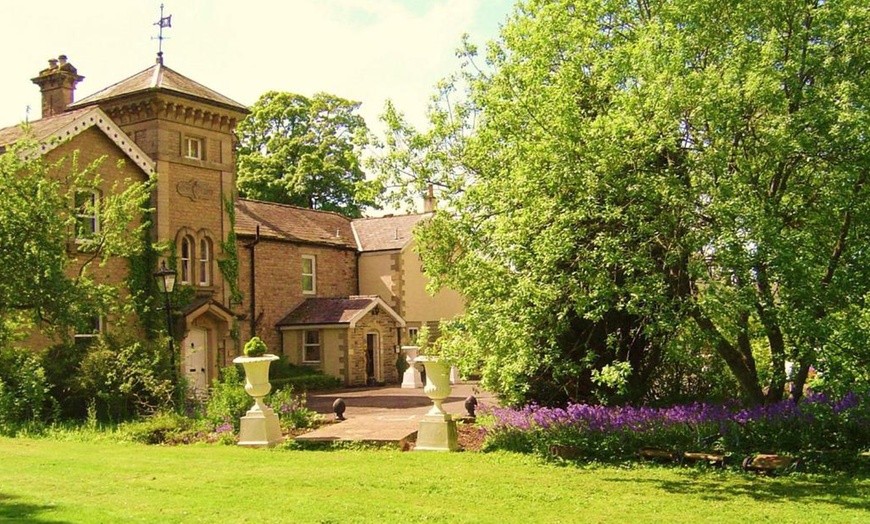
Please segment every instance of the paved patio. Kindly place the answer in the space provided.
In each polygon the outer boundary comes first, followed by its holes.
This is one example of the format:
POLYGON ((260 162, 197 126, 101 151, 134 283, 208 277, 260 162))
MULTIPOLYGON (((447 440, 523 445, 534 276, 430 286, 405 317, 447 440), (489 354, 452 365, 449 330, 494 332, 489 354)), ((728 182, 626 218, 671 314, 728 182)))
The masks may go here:
MULTIPOLYGON (((403 442, 416 432, 420 419, 431 408, 432 402, 421 389, 402 389, 397 384, 385 387, 350 389, 327 392, 316 392, 308 395, 308 407, 326 416, 331 420, 334 416, 332 406, 337 397, 344 399, 347 407, 344 415, 346 420, 324 426, 312 432, 297 436, 296 440, 313 441, 403 442)), ((450 396, 444 401, 443 406, 446 411, 458 417, 467 414, 463 404, 468 396, 474 395, 480 405, 496 406, 498 402, 493 395, 480 389, 476 383, 453 384, 450 396)))

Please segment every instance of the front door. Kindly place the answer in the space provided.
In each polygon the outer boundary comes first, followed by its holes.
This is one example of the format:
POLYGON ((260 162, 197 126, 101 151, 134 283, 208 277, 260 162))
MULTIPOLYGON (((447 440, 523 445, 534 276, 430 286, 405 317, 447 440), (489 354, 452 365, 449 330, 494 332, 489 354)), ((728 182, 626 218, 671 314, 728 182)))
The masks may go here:
POLYGON ((207 365, 207 331, 200 328, 192 328, 183 342, 183 371, 188 383, 189 388, 194 395, 198 397, 206 395, 208 386, 207 365))
POLYGON ((370 333, 366 335, 366 367, 367 383, 370 384, 382 381, 381 374, 381 360, 379 344, 379 338, 377 333, 370 333))

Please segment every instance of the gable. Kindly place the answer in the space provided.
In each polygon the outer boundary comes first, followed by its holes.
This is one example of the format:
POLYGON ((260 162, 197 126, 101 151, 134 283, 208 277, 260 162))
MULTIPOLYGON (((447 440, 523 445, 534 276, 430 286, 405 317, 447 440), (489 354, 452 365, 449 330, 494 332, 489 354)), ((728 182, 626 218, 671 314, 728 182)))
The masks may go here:
POLYGON ((127 134, 99 108, 87 108, 38 120, 25 126, 14 126, 0 129, 0 147, 3 151, 8 146, 25 137, 28 131, 38 143, 37 151, 25 152, 26 157, 32 154, 45 155, 88 130, 94 128, 103 134, 121 150, 122 154, 149 176, 155 172, 155 162, 140 149, 127 134))

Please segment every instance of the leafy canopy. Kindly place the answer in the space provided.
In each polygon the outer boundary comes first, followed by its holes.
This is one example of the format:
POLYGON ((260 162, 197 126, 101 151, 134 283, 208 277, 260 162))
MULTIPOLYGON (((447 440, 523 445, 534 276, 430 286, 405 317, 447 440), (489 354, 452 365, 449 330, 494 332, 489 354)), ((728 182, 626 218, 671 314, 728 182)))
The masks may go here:
POLYGON ((863 0, 763 0, 542 1, 521 2, 478 68, 476 48, 466 44, 461 82, 446 84, 432 113, 432 129, 421 134, 388 111, 389 153, 377 163, 389 181, 419 194, 429 182, 442 188, 442 210, 417 237, 426 269, 437 285, 447 284, 467 297, 466 315, 447 329, 441 344, 471 367, 481 366, 484 383, 511 400, 586 400, 595 394, 605 399, 656 400, 670 364, 696 363, 673 378, 673 392, 685 387, 690 373, 707 373, 706 385, 725 369, 746 399, 756 403, 780 400, 789 381, 796 398, 815 367, 832 388, 870 379, 866 298, 870 289, 870 202, 868 198, 870 103, 869 47, 870 9, 863 0), (447 97, 465 84, 466 98, 447 97))
POLYGON ((356 114, 360 104, 330 94, 319 93, 310 98, 292 93, 270 91, 264 94, 251 108, 251 112, 238 126, 239 147, 237 159, 238 187, 244 197, 337 212, 353 217, 361 216, 363 207, 373 205, 379 186, 367 180, 360 164, 360 156, 364 147, 371 142, 368 129, 362 117, 356 114))

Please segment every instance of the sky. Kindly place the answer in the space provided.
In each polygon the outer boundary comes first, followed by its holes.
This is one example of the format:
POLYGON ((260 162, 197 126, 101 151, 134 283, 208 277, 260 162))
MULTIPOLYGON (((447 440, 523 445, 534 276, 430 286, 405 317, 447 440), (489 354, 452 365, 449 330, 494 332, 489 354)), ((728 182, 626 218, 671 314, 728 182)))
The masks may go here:
MULTIPOLYGON (((416 127, 424 126, 426 107, 438 81, 458 70, 460 61, 455 55, 463 33, 470 34, 473 42, 480 45, 496 37, 515 0, 164 0, 165 16, 172 15, 171 28, 164 29, 164 65, 245 105, 251 105, 267 90, 289 91, 309 96, 321 91, 362 102, 360 113, 377 134, 382 128, 377 120, 389 98, 416 127)), ((158 46, 156 21, 160 18, 160 0, 0 0, 0 48, 4 49, 2 95, 0 99, 0 128, 24 121, 29 105, 31 121, 40 117, 40 89, 30 82, 50 59, 64 53, 85 78, 76 89, 77 100, 152 66, 158 46)))

